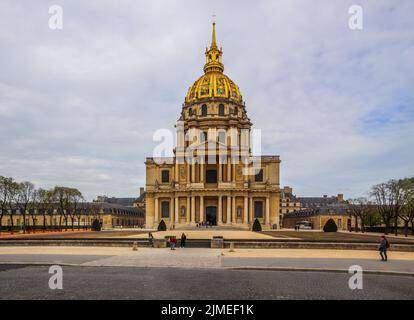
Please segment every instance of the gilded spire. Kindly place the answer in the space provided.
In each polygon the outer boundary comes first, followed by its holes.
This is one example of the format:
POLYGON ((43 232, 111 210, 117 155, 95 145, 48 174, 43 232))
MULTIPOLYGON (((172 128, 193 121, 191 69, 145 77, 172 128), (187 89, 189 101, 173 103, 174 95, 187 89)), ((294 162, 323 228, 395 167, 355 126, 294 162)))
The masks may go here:
POLYGON ((222 72, 224 71, 224 67, 221 60, 222 60, 222 51, 218 49, 216 39, 216 33, 215 26, 216 24, 215 19, 215 15, 213 15, 213 19, 212 40, 211 45, 209 49, 206 49, 206 63, 204 67, 204 71, 207 72, 205 73, 214 71, 217 72, 222 72))
POLYGON ((216 25, 215 19, 215 15, 213 15, 213 25, 212 38, 211 47, 209 48, 217 48, 216 39, 215 25, 216 25))

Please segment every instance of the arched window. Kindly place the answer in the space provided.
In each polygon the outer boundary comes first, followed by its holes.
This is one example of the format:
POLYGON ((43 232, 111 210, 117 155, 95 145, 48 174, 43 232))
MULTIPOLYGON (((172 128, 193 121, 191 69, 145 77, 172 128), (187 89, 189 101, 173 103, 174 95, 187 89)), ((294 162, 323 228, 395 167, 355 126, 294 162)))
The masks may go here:
POLYGON ((207 106, 208 105, 204 104, 202 106, 202 116, 207 116, 207 106))
POLYGON ((189 116, 192 116, 192 108, 189 108, 188 113, 189 116))
POLYGON ((224 116, 224 106, 225 105, 221 104, 219 106, 219 116, 224 116))
POLYGON ((234 110, 234 115, 237 115, 238 113, 238 107, 235 107, 234 110))

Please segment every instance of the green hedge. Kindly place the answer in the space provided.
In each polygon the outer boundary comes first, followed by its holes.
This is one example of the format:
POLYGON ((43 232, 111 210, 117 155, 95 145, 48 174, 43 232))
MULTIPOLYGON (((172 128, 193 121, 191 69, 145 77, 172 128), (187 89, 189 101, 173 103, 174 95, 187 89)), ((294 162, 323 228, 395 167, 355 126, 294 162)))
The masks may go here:
POLYGON ((337 232, 338 229, 336 224, 334 220, 331 217, 326 223, 324 227, 323 226, 323 231, 326 232, 337 232))

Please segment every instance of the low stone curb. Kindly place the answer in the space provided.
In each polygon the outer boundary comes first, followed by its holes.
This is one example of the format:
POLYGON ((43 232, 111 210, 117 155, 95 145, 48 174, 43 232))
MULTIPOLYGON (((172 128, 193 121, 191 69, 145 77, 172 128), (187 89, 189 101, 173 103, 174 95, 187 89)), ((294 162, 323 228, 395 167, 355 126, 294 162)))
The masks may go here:
MULTIPOLYGON (((301 268, 293 267, 227 267, 224 269, 235 270, 241 270, 264 271, 282 271, 305 272, 321 272, 342 273, 348 273, 350 272, 346 269, 322 268, 313 268, 299 267, 301 268)), ((388 271, 374 270, 363 270, 363 273, 367 274, 388 275, 401 276, 414 277, 414 273, 406 272, 392 271, 386 270, 388 271)))
MULTIPOLYGON (((186 243, 188 247, 199 248, 230 248, 232 243, 235 249, 328 249, 363 250, 377 250, 379 245, 375 243, 333 242, 322 242, 296 241, 292 242, 282 241, 272 241, 233 239, 225 239, 221 240, 213 239, 188 239, 186 243)), ((12 239, 0 239, 0 246, 79 246, 124 247, 132 247, 134 242, 137 242, 138 247, 150 247, 149 239, 133 238, 123 239, 29 239, 22 239, 18 240, 12 239)), ((414 252, 414 244, 391 244, 390 251, 414 252)), ((154 246, 164 248, 168 245, 166 239, 154 239, 154 246)))

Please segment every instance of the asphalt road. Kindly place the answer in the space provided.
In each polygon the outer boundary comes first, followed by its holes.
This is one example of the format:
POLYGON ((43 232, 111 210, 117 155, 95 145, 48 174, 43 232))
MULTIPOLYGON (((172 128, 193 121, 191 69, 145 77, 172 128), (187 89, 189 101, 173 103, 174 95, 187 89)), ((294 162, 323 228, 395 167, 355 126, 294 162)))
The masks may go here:
POLYGON ((414 299, 414 277, 365 274, 363 280, 364 289, 360 290, 351 290, 348 286, 349 274, 343 273, 316 272, 235 270, 221 269, 141 268, 135 267, 97 267, 63 266, 63 290, 50 290, 48 284, 50 275, 46 266, 10 265, 0 265, 0 299, 165 299, 328 299, 414 299))

